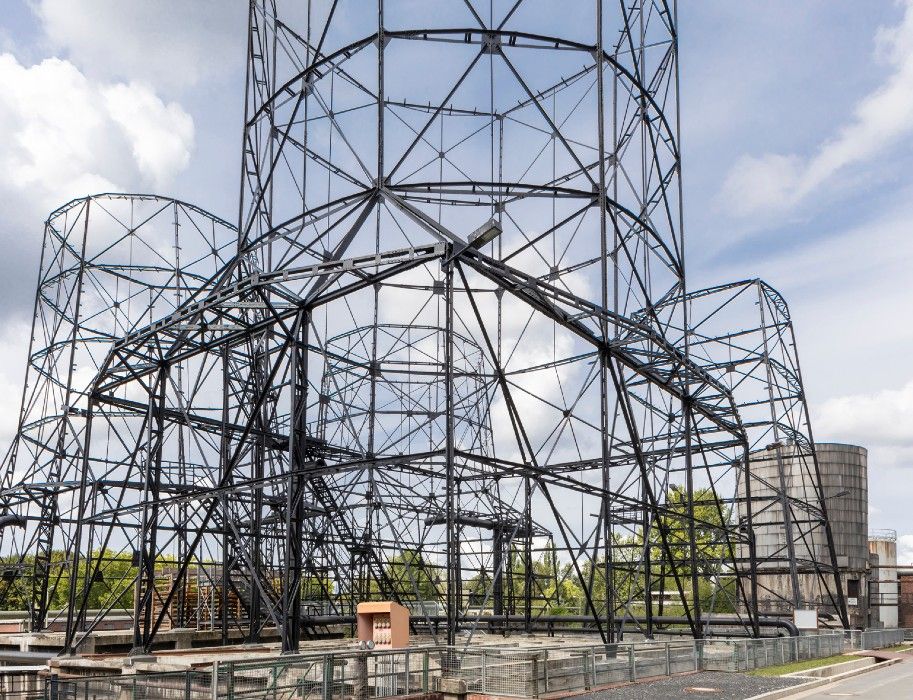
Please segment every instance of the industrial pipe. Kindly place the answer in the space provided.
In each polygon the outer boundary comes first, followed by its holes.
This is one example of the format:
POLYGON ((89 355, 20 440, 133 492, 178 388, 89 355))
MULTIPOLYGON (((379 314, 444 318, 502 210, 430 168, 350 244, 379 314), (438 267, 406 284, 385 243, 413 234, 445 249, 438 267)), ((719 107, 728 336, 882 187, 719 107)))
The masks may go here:
MULTIPOLYGON (((525 623, 525 617, 517 615, 509 616, 492 616, 479 617, 461 616, 461 622, 487 625, 501 623, 525 623)), ((787 630, 788 636, 799 636, 800 632, 792 621, 784 618, 762 617, 758 619, 758 626, 764 628, 775 628, 787 630)), ((574 616, 551 615, 535 617, 534 623, 593 623, 595 618, 588 616, 574 616)), ((329 615, 327 616, 313 616, 308 619, 317 625, 353 624, 356 618, 351 615, 329 615)), ((738 618, 714 616, 701 618, 701 626, 731 626, 740 624, 738 618)), ((683 616, 653 616, 653 624, 668 625, 666 624, 690 624, 688 618, 683 616)), ((412 615, 412 623, 426 622, 439 623, 448 621, 445 615, 412 615)), ((646 618, 628 618, 624 620, 646 625, 646 618)), ((675 632, 662 629, 661 633, 670 634, 675 632)))

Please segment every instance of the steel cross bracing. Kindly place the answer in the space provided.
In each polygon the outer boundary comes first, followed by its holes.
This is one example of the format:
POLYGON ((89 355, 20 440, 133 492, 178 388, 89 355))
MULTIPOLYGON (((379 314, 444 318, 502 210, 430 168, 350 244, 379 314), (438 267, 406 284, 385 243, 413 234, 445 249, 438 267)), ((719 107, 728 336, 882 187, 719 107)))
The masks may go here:
POLYGON ((732 494, 733 510, 742 520, 750 516, 755 523, 772 531, 782 531, 783 538, 756 551, 755 562, 758 572, 788 577, 791 584, 784 589, 761 585, 758 592, 766 612, 779 613, 789 609, 815 607, 848 625, 846 605, 821 477, 803 385, 794 329, 786 301, 776 290, 761 280, 746 280, 691 292, 686 297, 692 313, 688 330, 693 359, 724 383, 732 392, 750 442, 749 469, 737 480, 732 494), (800 576, 810 581, 802 586, 800 576))
MULTIPOLYGON (((104 249, 107 234, 85 216, 82 252, 65 236, 68 272, 46 278, 44 261, 35 326, 60 324, 65 342, 48 335, 47 348, 94 349, 90 373, 78 376, 55 364, 53 390, 81 397, 33 409, 28 384, 19 435, 6 462, 3 505, 15 524, 2 532, 7 600, 28 581, 34 628, 45 628, 52 600, 64 610, 67 650, 76 650, 100 623, 118 613, 131 620, 136 650, 150 650, 161 630, 174 625, 220 630, 224 642, 279 636, 286 651, 330 625, 349 624, 360 599, 397 599, 412 608, 414 628, 454 644, 461 629, 532 630, 573 620, 612 640, 630 629, 650 635, 673 615, 700 637, 712 613, 729 612, 729 623, 758 634, 758 572, 785 565, 821 580, 818 604, 842 611, 842 591, 826 582, 834 569, 801 546, 828 531, 795 353, 787 356, 788 315, 772 289, 757 287, 772 306, 757 326, 767 349, 741 338, 742 319, 710 334, 696 305, 726 292, 685 292, 680 200, 675 7, 662 1, 583 2, 564 7, 542 0, 448 2, 429 8, 392 0, 307 2, 251 1, 239 227, 208 217, 215 242, 203 247, 175 212, 166 283, 153 283, 122 249, 123 284, 141 286, 149 298, 109 331, 98 335, 74 296, 94 288, 92 245, 104 249), (763 498, 752 497, 759 446, 778 443, 810 460, 804 496, 765 481, 763 498), (757 552, 751 528, 779 517, 791 534, 784 550, 757 552), (31 444, 41 444, 46 457, 24 456, 31 444), (57 417, 53 405, 77 406, 57 417), (35 440, 33 426, 53 426, 35 440)), ((148 244, 161 232, 129 224, 125 229, 148 244)), ((109 197, 80 199, 87 210, 109 197)), ((131 206, 159 200, 125 196, 131 206)))
MULTIPOLYGON (((8 599, 18 581, 27 580, 29 591, 20 592, 31 613, 32 628, 40 630, 56 621, 47 617, 52 600, 62 607, 70 577, 68 567, 82 513, 80 500, 74 497, 83 481, 102 491, 110 486, 109 477, 115 466, 101 454, 86 462, 88 390, 113 341, 181 305, 189 295, 234 256, 235 227, 182 201, 148 195, 106 194, 73 201, 51 213, 46 224, 22 409, 17 436, 4 460, 2 491, 7 509, 26 519, 28 526, 19 538, 9 538, 0 592, 8 599)), ((130 427, 125 417, 113 411, 105 415, 112 440, 130 427)), ((168 467, 186 480, 186 465, 173 461, 168 467)), ((183 391, 181 369, 174 374, 179 391, 183 391)))

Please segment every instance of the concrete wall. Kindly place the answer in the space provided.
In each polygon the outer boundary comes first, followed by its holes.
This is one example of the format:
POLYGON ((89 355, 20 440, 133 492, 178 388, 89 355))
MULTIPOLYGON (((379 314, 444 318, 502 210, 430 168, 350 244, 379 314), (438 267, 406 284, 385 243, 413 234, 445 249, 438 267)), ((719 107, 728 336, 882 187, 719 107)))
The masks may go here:
POLYGON ((892 538, 888 536, 870 539, 869 545, 871 569, 869 578, 870 592, 869 598, 870 608, 870 627, 892 629, 898 627, 898 595, 899 591, 897 571, 896 535, 892 538))

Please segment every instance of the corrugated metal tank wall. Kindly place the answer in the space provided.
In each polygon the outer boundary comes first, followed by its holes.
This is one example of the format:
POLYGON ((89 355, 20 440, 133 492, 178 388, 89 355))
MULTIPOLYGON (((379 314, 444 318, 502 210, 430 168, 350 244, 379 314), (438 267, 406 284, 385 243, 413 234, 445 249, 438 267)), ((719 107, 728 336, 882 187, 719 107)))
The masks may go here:
POLYGON ((858 446, 834 443, 816 443, 816 449, 818 456, 823 488, 827 503, 839 566, 854 571, 864 571, 867 567, 869 553, 868 544, 867 449, 858 446))
MULTIPOLYGON (((818 498, 813 482, 814 464, 810 453, 804 453, 798 446, 779 444, 751 453, 752 498, 760 499, 754 509, 754 529, 759 568, 759 606, 763 612, 779 613, 787 612, 782 599, 791 600, 789 571, 785 548, 786 538, 783 511, 776 499, 777 490, 782 487, 790 498, 817 504, 818 498)), ((815 443, 823 491, 829 514, 844 591, 847 596, 852 625, 865 625, 868 607, 866 577, 869 556, 868 537, 867 451, 863 447, 837 443, 815 443)), ((800 589, 800 605, 817 606, 824 611, 833 612, 815 574, 811 561, 829 563, 825 532, 820 527, 808 532, 809 524, 794 523, 793 537, 800 589)), ((740 484, 739 497, 745 496, 744 485, 740 484)))

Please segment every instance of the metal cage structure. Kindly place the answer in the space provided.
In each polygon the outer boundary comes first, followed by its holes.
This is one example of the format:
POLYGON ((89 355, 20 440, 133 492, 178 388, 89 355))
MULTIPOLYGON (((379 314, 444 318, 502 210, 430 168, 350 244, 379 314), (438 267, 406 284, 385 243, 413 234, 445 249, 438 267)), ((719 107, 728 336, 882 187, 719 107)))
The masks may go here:
MULTIPOLYGON (((741 522, 751 520, 754 540, 759 606, 766 614, 782 614, 793 609, 814 607, 848 625, 847 611, 827 502, 834 494, 825 494, 803 383, 794 327, 786 301, 778 291, 760 279, 725 284, 689 293, 686 298, 691 310, 691 324, 688 329, 693 358, 726 385, 735 397, 749 441, 749 469, 736 485, 734 513, 741 522)), ((740 556, 748 557, 744 546, 740 556)))
MULTIPOLYGON (((47 618, 50 602, 57 599, 65 607, 74 547, 85 511, 81 492, 91 488, 100 501, 115 505, 108 492, 121 482, 111 482, 119 467, 104 449, 88 456, 87 413, 92 384, 112 345, 120 336, 178 309, 186 298, 235 256, 236 227, 185 202, 151 195, 104 194, 74 200, 52 212, 46 223, 21 412, 16 438, 5 458, 2 484, 6 510, 14 512, 25 531, 23 537, 9 537, 1 591, 6 599, 10 588, 24 572, 31 588, 23 602, 29 606, 32 629, 43 630, 57 620, 47 618)), ((111 406, 98 420, 96 440, 117 443, 119 435, 129 434, 131 417, 140 405, 123 395, 120 407, 111 406)), ((192 480, 182 453, 168 467, 176 484, 192 480)), ((184 394, 187 379, 178 368, 174 375, 175 391, 184 394)))
MULTIPOLYGON (((148 282, 145 269, 124 268, 119 279, 161 292, 104 331, 68 320, 69 348, 99 347, 84 387, 60 364, 52 383, 65 409, 36 414, 28 385, 19 435, 5 466, 4 513, 25 530, 0 529, 21 555, 7 558, 7 589, 24 575, 32 582, 33 628, 46 628, 50 586, 67 585, 65 650, 72 653, 114 609, 129 607, 135 650, 151 650, 161 629, 200 623, 204 597, 224 643, 277 634, 288 652, 329 625, 351 624, 358 600, 392 598, 413 608, 413 625, 451 644, 478 628, 528 631, 564 620, 614 641, 627 630, 650 636, 661 626, 682 624, 697 638, 719 622, 759 635, 758 571, 765 559, 814 571, 835 611, 843 610, 841 590, 826 585, 833 556, 803 561, 792 544, 828 522, 810 450, 806 501, 769 482, 772 496, 759 500, 750 494, 758 446, 788 440, 812 446, 798 366, 737 340, 740 321, 705 336, 717 314, 698 308, 724 291, 687 292, 681 215, 676 8, 664 0, 592 1, 563 6, 546 0, 472 0, 444 3, 254 0, 250 4, 239 226, 204 215, 214 232, 211 247, 188 253, 184 238, 173 240, 169 281, 148 282), (787 547, 759 555, 752 524, 776 509, 790 533, 787 547), (568 614, 567 580, 581 592, 568 614), (762 402, 771 413, 753 418, 762 402)), ((54 294, 72 298, 73 273, 54 279, 54 294)), ((762 319, 757 329, 778 333, 777 349, 791 326, 762 319)), ((53 311, 71 318, 86 303, 76 298, 53 311)), ((173 201, 161 210, 187 213, 190 207, 173 201)), ((781 317, 776 295, 757 287, 781 317)), ((151 242, 131 220, 127 234, 151 242)), ((107 199, 78 200, 86 211, 107 199)))

